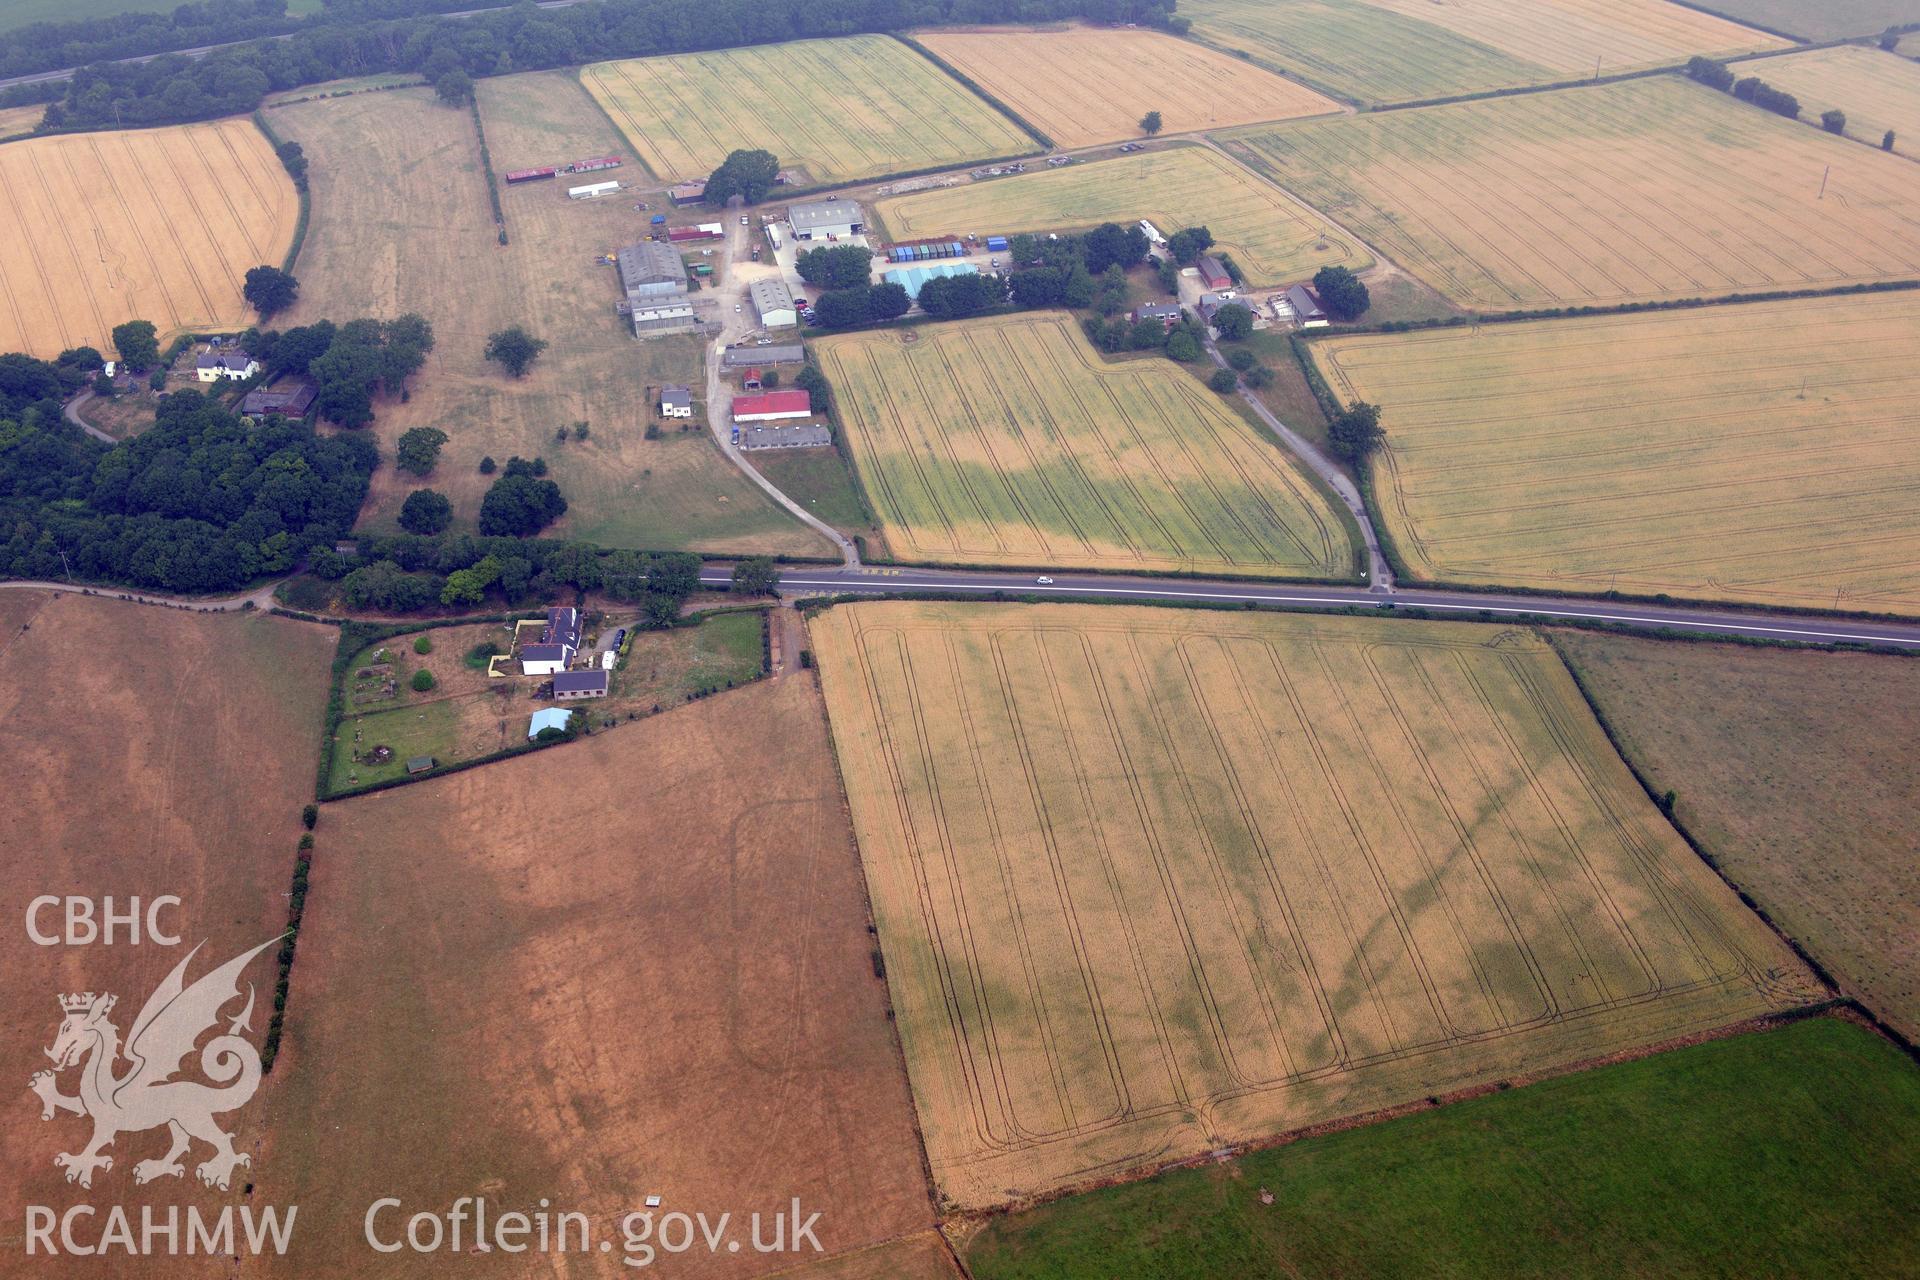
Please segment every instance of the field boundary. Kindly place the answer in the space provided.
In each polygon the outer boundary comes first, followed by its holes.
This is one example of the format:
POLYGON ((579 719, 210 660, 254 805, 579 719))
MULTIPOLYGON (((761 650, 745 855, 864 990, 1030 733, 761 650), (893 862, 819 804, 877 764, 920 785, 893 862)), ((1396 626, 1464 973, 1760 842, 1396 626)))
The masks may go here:
POLYGON ((929 61, 938 69, 1005 117, 1047 151, 1058 150, 1058 145, 1052 138, 1016 112, 1007 104, 950 63, 910 35, 903 33, 888 33, 895 39, 929 61))
POLYGON ((1887 1023, 1840 982, 1790 931, 1728 874, 1719 861, 1674 813, 1666 793, 1658 792, 1649 776, 1623 745, 1619 735, 1589 685, 1576 660, 1546 630, 1545 639, 1568 672, 1611 746, 1652 802, 1695 854, 1810 970, 1837 997, 1837 1002, 1855 1009, 1878 1032, 1920 1064, 1920 1046, 1887 1023))
POLYGON ((664 178, 652 168, 638 148, 633 146, 630 140, 604 104, 586 86, 580 75, 586 64, 579 64, 567 69, 569 79, 586 99, 591 102, 607 124, 613 137, 619 139, 627 151, 631 152, 638 167, 651 181, 666 182, 664 178))
POLYGON ((478 143, 481 168, 496 221, 499 245, 506 246, 509 241, 500 193, 500 185, 495 174, 485 133, 477 95, 470 95, 468 105, 478 143))
POLYGON ((1716 10, 1709 5, 1695 0, 1669 0, 1678 6, 1721 19, 1780 38, 1805 44, 1810 43, 1810 38, 1802 35, 1770 27, 1748 18, 1740 17, 1716 10))
MULTIPOLYGON (((309 228, 312 208, 309 181, 295 181, 298 200, 298 211, 293 236, 281 267, 282 272, 292 273, 301 251, 309 228)), ((253 122, 274 149, 277 155, 284 143, 266 121, 264 108, 258 108, 252 114, 253 122)))

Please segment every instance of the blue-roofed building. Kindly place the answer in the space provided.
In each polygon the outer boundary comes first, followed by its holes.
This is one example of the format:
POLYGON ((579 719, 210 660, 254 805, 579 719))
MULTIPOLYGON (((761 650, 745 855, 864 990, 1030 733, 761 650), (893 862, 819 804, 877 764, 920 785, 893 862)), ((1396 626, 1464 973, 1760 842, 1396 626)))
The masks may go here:
POLYGON ((921 286, 932 279, 957 276, 978 274, 978 268, 971 263, 957 262, 940 262, 906 268, 890 270, 885 273, 888 280, 903 286, 910 299, 916 299, 921 286))
POLYGON ((540 709, 532 714, 528 735, 529 740, 535 739, 544 729, 551 728, 565 731, 570 714, 568 710, 556 707, 540 709))

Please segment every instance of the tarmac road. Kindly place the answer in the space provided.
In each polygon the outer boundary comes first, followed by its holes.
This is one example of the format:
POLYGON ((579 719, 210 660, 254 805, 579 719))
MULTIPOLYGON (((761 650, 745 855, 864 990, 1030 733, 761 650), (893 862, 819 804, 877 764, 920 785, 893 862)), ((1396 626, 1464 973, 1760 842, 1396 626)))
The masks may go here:
MULTIPOLYGON (((1436 614, 1535 620, 1596 621, 1701 634, 1770 639, 1813 644, 1859 643, 1920 650, 1920 623, 1884 622, 1835 617, 1786 615, 1686 606, 1400 588, 1387 598, 1367 588, 1255 582, 1137 578, 1097 575, 1055 575, 1050 585, 1038 585, 1035 574, 867 568, 802 567, 783 571, 779 585, 786 596, 860 592, 880 596, 926 591, 1005 593, 1024 597, 1099 598, 1149 603, 1184 600, 1235 604, 1249 602, 1310 607, 1420 608, 1436 614)), ((730 574, 709 569, 700 576, 704 586, 727 583, 730 574)))

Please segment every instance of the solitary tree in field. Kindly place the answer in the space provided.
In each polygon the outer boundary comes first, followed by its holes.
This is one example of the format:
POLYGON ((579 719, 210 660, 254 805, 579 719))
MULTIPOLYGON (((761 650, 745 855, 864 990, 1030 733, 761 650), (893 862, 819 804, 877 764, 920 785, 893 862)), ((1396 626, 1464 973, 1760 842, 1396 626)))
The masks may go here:
POLYGON ((432 471, 440 451, 449 438, 445 432, 435 427, 414 427, 403 433, 397 442, 397 460, 399 466, 417 475, 426 475, 432 471))
POLYGON ((1140 129, 1149 136, 1156 135, 1160 132, 1163 126, 1162 114, 1155 110, 1146 113, 1139 122, 1140 129))
POLYGON ((1208 376, 1208 385, 1210 389, 1219 394, 1226 395, 1234 391, 1238 384, 1238 378, 1234 371, 1227 369, 1216 369, 1208 376))
POLYGON ((244 276, 243 297, 264 321, 292 306, 298 296, 299 282, 292 274, 275 267, 263 265, 248 270, 244 276))
POLYGON ((1821 123, 1824 130, 1830 133, 1838 135, 1845 132, 1847 118, 1843 110, 1837 109, 1830 109, 1822 113, 1821 123))
POLYGON ((440 100, 448 105, 459 106, 468 102, 473 94, 473 84, 471 78, 462 70, 456 68, 441 75, 435 82, 435 91, 440 100))
POLYGON ((156 328, 150 321, 132 320, 116 326, 111 331, 112 344, 123 362, 135 372, 145 370, 157 362, 159 355, 156 328))
POLYGON ((523 328, 517 325, 490 335, 484 352, 486 359, 499 363, 515 378, 522 378, 548 344, 545 340, 534 337, 523 328))

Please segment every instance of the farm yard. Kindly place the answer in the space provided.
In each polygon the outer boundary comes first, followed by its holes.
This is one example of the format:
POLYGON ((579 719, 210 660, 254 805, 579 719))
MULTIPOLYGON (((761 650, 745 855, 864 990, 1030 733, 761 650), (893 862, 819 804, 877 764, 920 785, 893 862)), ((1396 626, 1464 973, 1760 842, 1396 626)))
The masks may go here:
POLYGON ((1156 31, 1141 29, 1083 28, 1049 30, 992 28, 966 31, 929 31, 916 36, 919 42, 1066 149, 1140 136, 1139 120, 1149 111, 1160 110, 1166 134, 1339 112, 1339 105, 1311 90, 1242 61, 1156 31))
MULTIPOLYGON (((619 1222, 651 1193, 665 1197, 659 1212, 730 1212, 744 1240, 747 1214, 789 1210, 792 1197, 820 1216, 814 1232, 826 1253, 854 1250, 931 1228, 934 1220, 881 981, 875 974, 859 865, 837 785, 821 704, 808 675, 758 683, 575 745, 326 806, 295 978, 293 1019, 267 1104, 274 1136, 255 1164, 272 1175, 275 1200, 302 1206, 294 1250, 260 1270, 289 1277, 366 1270, 363 1219, 374 1192, 439 1212, 460 1196, 486 1196, 490 1214, 547 1201, 584 1214, 616 1250, 551 1258, 570 1276, 622 1276, 619 1222)), ((747 1251, 656 1256, 674 1276, 734 1280, 816 1257, 810 1248, 781 1260, 747 1251)), ((524 1277, 527 1257, 467 1250, 457 1260, 463 1275, 524 1277)))
POLYGON ((1115 1276, 1178 1275, 1274 1280, 1337 1276, 1550 1276, 1560 1280, 1657 1280, 1722 1274, 1730 1264, 1753 1276, 1890 1276, 1908 1274, 1920 1240, 1902 1193, 1920 1174, 1920 1071, 1894 1047, 1857 1025, 1825 1017, 1766 1032, 1682 1047, 1647 1059, 1610 1065, 1354 1130, 1309 1138, 1223 1164, 1184 1170, 991 1219, 963 1250, 975 1280, 1107 1280, 1115 1276))
POLYGON ((1548 68, 1567 79, 1609 74, 1650 66, 1681 63, 1694 54, 1723 55, 1788 47, 1788 41, 1694 8, 1661 0, 1449 0, 1439 5, 1430 0, 1365 0, 1379 7, 1432 23, 1464 38, 1548 68))
MULTIPOLYGON (((222 964, 284 930, 303 805, 311 799, 333 629, 263 614, 198 614, 79 595, 0 590, 0 754, 9 772, 7 798, 0 806, 0 902, 11 923, 0 952, 9 980, 0 993, 0 1028, 22 1051, 19 1099, 0 1126, 10 1157, 0 1164, 0 1192, 16 1204, 60 1204, 77 1193, 51 1159, 55 1152, 79 1150, 87 1121, 74 1115, 43 1123, 25 1084, 59 1025, 58 992, 94 990, 116 993, 122 1032, 189 947, 205 942, 201 963, 222 964), (182 902, 159 917, 183 946, 127 945, 44 947, 31 943, 23 926, 34 896, 69 893, 127 901, 175 894, 182 902)), ((125 1135, 113 1151, 120 1159, 94 1182, 94 1196, 132 1196, 134 1159, 160 1155, 166 1144, 150 1133, 125 1135)), ((260 1142, 266 1125, 256 1106, 223 1121, 246 1150, 260 1142)), ((263 999, 252 1026, 259 1033, 274 977, 270 955, 248 971, 263 999)), ((146 1275, 204 1276, 205 1259, 178 1259, 141 1272, 146 1275)), ((238 1178, 227 1195, 203 1189, 186 1176, 202 1206, 246 1201, 238 1178)), ((58 933, 58 910, 43 913, 42 925, 58 933)))
POLYGON ((1723 870, 1869 1008, 1910 1038, 1920 1034, 1920 849, 1912 824, 1912 798, 1920 792, 1920 763, 1911 749, 1914 707, 1920 706, 1920 665, 1897 657, 1665 642, 1635 637, 1556 632, 1553 642, 1583 679, 1625 752, 1656 789, 1677 791, 1676 815, 1723 870))
MULTIPOLYGON (((711 614, 695 626, 659 631, 632 631, 606 697, 584 702, 556 703, 533 697, 543 678, 519 675, 516 663, 502 663, 509 676, 490 676, 483 647, 505 655, 514 647, 512 626, 488 623, 423 630, 433 649, 426 655, 415 653, 413 633, 376 642, 355 656, 343 675, 344 716, 331 747, 329 795, 345 794, 406 776, 408 759, 429 756, 442 765, 480 758, 525 743, 530 714, 548 705, 586 712, 596 725, 607 718, 623 721, 677 706, 696 696, 750 682, 762 675, 762 612, 750 610, 711 614), (423 669, 435 678, 431 690, 417 693, 409 683, 423 669)), ((601 630, 632 625, 631 620, 608 620, 601 630)))
POLYGON ((1103 364, 1067 316, 1038 313, 917 329, 911 344, 889 331, 837 336, 814 343, 815 356, 832 383, 856 468, 894 554, 909 561, 1349 578, 1355 573, 1352 535, 1330 501, 1279 447, 1228 408, 1192 375, 1164 361, 1103 364))
POLYGON ((1901 159, 1854 146, 1673 76, 1242 132, 1232 135, 1227 148, 1359 235, 1459 305, 1494 310, 1623 303, 1771 289, 1827 287, 1911 277, 1920 272, 1920 169, 1901 159))
POLYGON ((1360 0, 1293 0, 1279 5, 1268 0, 1183 0, 1179 13, 1193 20, 1193 35, 1206 43, 1244 55, 1334 94, 1369 103, 1425 99, 1494 88, 1546 82, 1559 78, 1550 68, 1529 63, 1425 21, 1360 0))
POLYGON ((265 137, 245 118, 135 131, 30 138, 0 147, 0 223, 9 229, 0 240, 0 350, 51 358, 63 349, 87 344, 111 354, 110 330, 130 318, 151 320, 165 339, 184 330, 243 328, 252 317, 241 296, 242 277, 254 265, 280 265, 292 238, 298 211, 297 193, 265 137))
MULTIPOLYGON (((614 308, 620 293, 614 271, 594 260, 642 237, 645 221, 624 200, 569 201, 551 183, 501 192, 511 243, 499 245, 469 113, 438 104, 428 89, 402 89, 275 108, 268 116, 281 136, 302 143, 312 164, 313 217, 299 265, 302 299, 282 324, 417 312, 432 321, 438 343, 404 403, 381 402, 373 429, 390 457, 400 434, 414 426, 438 426, 450 435, 434 471, 421 481, 390 467, 376 471, 361 527, 394 532, 400 507, 415 484, 430 485, 453 500, 457 530, 471 531, 490 478, 477 470, 481 458, 545 457, 570 511, 549 533, 610 546, 806 554, 825 546, 740 476, 701 432, 675 432, 647 441, 647 384, 698 379, 702 357, 698 339, 681 335, 637 343, 614 308), (551 345, 525 379, 511 379, 482 357, 488 333, 521 323, 551 345), (581 420, 590 423, 589 439, 555 443, 555 429, 581 420), (356 177, 369 170, 384 175, 379 183, 356 177)), ((483 79, 476 89, 496 169, 630 151, 566 72, 483 79)))
POLYGON ((1338 395, 1381 405, 1387 448, 1373 462, 1379 513, 1411 575, 1419 579, 1585 593, 1609 590, 1778 606, 1920 614, 1920 521, 1910 497, 1920 473, 1913 403, 1920 379, 1913 357, 1920 293, 1900 292, 1330 339, 1309 348, 1338 395))
POLYGON ((915 51, 888 36, 865 35, 836 40, 819 40, 594 64, 582 69, 580 79, 621 128, 656 176, 672 180, 704 178, 735 148, 765 148, 813 184, 839 183, 1033 152, 1037 144, 1011 122, 915 51))
POLYGON ((1215 151, 1197 146, 1185 146, 883 199, 874 205, 875 215, 893 239, 906 240, 972 233, 989 234, 1083 230, 1107 221, 1151 220, 1165 235, 1192 225, 1207 225, 1218 249, 1231 253, 1252 284, 1276 284, 1308 277, 1325 265, 1342 265, 1358 271, 1373 263, 1367 249, 1340 227, 1215 151))
POLYGON ((1824 111, 1837 108, 1845 112, 1847 135, 1877 147, 1888 129, 1896 132, 1894 151, 1911 157, 1920 153, 1920 65, 1908 58, 1876 49, 1842 45, 1738 66, 1739 73, 1762 74, 1768 83, 1797 96, 1805 119, 1817 125, 1824 111))
POLYGON ((1606 1055, 1814 1001, 1822 987, 1682 842, 1621 764, 1554 651, 1530 631, 1432 623, 1107 607, 886 602, 835 606, 811 626, 929 1159, 943 1197, 975 1210, 1434 1094, 1606 1055))

